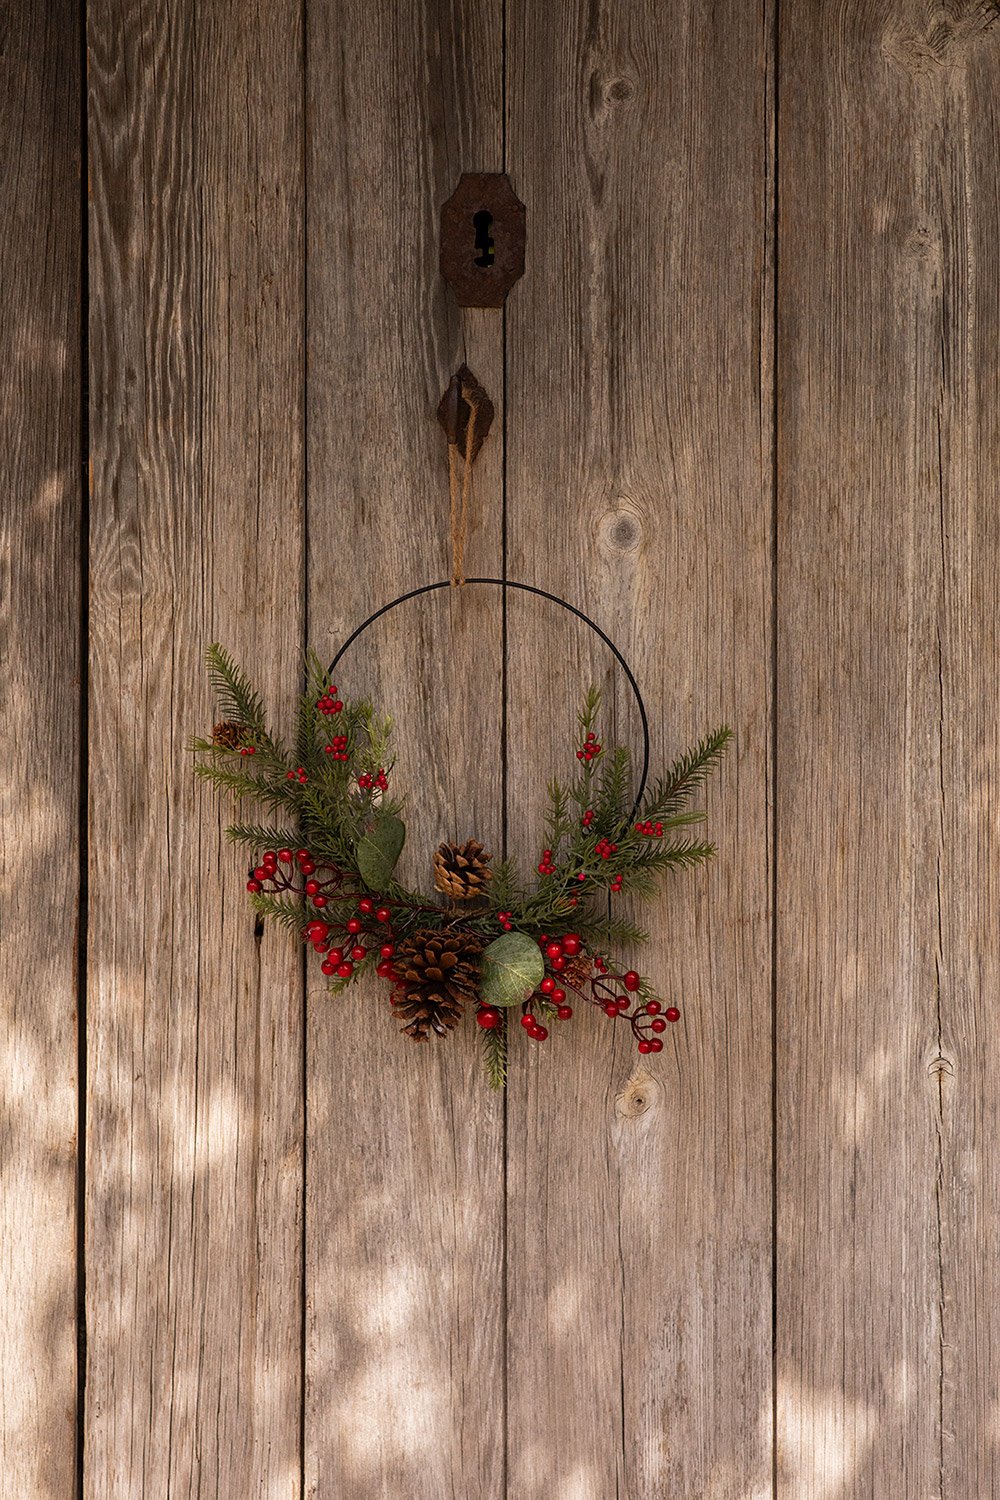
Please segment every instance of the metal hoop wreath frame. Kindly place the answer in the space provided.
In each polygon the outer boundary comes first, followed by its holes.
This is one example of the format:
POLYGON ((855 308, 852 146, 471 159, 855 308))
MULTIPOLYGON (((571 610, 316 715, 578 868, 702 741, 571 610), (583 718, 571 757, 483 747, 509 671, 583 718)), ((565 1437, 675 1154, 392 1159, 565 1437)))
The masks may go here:
POLYGON ((444 580, 417 587, 393 599, 375 611, 356 628, 339 648, 328 669, 332 678, 345 653, 369 627, 395 608, 415 598, 443 589, 471 585, 488 585, 515 590, 540 597, 561 607, 587 625, 609 649, 622 669, 630 686, 639 712, 643 744, 642 766, 638 789, 628 823, 633 820, 641 804, 648 777, 650 754, 650 742, 648 718, 645 704, 634 674, 619 648, 601 627, 580 609, 547 590, 523 582, 493 577, 471 577, 464 580, 464 585, 454 585, 451 580, 444 580))

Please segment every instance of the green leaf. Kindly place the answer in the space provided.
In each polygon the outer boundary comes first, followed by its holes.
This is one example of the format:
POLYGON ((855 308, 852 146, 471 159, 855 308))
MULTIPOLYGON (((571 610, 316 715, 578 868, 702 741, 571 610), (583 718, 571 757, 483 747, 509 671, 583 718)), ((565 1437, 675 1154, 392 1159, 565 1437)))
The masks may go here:
POLYGON ((537 943, 525 934, 512 932, 503 935, 490 944, 482 954, 480 973, 480 995, 485 1003, 505 1007, 521 1003, 528 999, 544 976, 544 960, 537 943))
POLYGON ((358 870, 365 884, 372 890, 381 890, 389 883, 405 841, 405 826, 401 819, 391 813, 382 813, 377 818, 373 826, 362 834, 357 846, 356 855, 358 870))

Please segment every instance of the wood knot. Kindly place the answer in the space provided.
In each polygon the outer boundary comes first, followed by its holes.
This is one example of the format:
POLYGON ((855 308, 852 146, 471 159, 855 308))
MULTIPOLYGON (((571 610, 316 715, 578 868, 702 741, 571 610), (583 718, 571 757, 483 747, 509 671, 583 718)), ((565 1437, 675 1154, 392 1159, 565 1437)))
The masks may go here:
POLYGON ((638 90, 634 79, 624 74, 606 76, 598 68, 591 73, 589 92, 590 113, 593 120, 599 123, 616 109, 627 104, 635 98, 638 90))
POLYGON ((620 497, 616 508, 606 513, 602 518, 600 525, 599 543, 604 551, 618 554, 634 552, 640 547, 643 532, 642 519, 633 502, 626 497, 620 497))
POLYGON ((948 1058, 942 1055, 937 1055, 932 1059, 928 1065, 928 1071, 932 1077, 939 1077, 943 1076, 950 1077, 954 1077, 954 1066, 952 1061, 948 1058))
POLYGON ((917 76, 951 71, 965 64, 969 52, 985 40, 1000 18, 1000 0, 954 0, 950 5, 930 4, 919 15, 917 6, 906 7, 902 13, 894 12, 882 39, 883 54, 898 66, 917 76))
POLYGON ((636 1120, 657 1104, 661 1090, 661 1085, 655 1076, 644 1067, 640 1067, 631 1076, 616 1099, 615 1108, 619 1118, 625 1120, 636 1120))

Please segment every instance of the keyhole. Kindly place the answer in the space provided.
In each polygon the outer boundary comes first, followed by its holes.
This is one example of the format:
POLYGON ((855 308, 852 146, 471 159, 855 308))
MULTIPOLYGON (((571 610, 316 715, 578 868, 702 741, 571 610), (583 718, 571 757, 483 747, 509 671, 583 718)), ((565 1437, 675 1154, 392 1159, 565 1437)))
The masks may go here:
POLYGON ((473 224, 476 232, 475 249, 480 252, 476 257, 474 262, 478 267, 487 268, 493 265, 494 259, 495 243, 489 232, 493 222, 493 215, 487 210, 483 209, 473 215, 473 224))

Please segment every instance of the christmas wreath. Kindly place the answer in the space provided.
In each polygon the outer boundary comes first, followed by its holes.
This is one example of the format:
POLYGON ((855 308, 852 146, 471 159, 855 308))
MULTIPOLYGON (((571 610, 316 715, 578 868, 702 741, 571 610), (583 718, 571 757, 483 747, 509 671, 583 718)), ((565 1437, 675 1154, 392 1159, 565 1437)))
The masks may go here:
POLYGON ((293 748, 270 732, 263 703, 245 674, 219 645, 208 652, 208 669, 221 716, 210 737, 193 739, 197 774, 234 799, 257 804, 273 821, 231 825, 227 836, 253 856, 246 886, 258 915, 284 923, 316 952, 332 993, 339 992, 373 970, 387 987, 389 1003, 405 1034, 417 1042, 448 1035, 470 1010, 479 1024, 487 1077, 499 1089, 507 1079, 508 1015, 517 1008, 526 1036, 541 1044, 554 1022, 568 1022, 581 1002, 593 1005, 611 1019, 627 1024, 641 1054, 659 1052, 665 1027, 680 1016, 637 971, 618 967, 610 950, 644 942, 646 932, 611 908, 618 892, 649 899, 661 874, 709 859, 715 846, 682 832, 705 816, 687 805, 717 764, 731 735, 724 727, 712 733, 631 801, 631 757, 627 748, 605 749, 599 734, 600 693, 590 690, 579 717, 576 776, 548 784, 547 841, 530 884, 523 883, 513 860, 494 861, 477 839, 441 844, 433 855, 434 896, 408 890, 394 879, 405 838, 402 801, 391 791, 391 724, 368 700, 344 700, 317 657, 307 656, 306 685, 297 713, 293 748))

